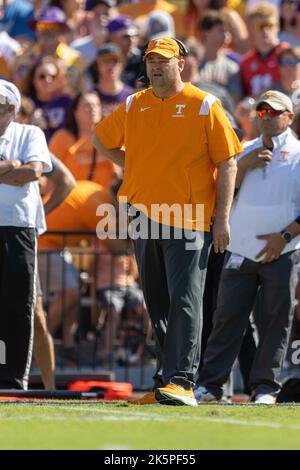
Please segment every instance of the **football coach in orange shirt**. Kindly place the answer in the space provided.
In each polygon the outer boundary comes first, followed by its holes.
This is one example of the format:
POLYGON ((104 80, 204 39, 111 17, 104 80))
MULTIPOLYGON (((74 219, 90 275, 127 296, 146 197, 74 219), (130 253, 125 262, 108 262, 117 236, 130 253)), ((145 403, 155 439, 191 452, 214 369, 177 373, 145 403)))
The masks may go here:
POLYGON ((141 282, 147 307, 152 323, 156 345, 157 369, 154 378, 154 390, 135 402, 139 404, 156 403, 197 406, 193 391, 195 373, 199 364, 202 321, 202 300, 208 254, 211 242, 211 227, 215 252, 223 252, 228 245, 230 236, 228 218, 233 197, 236 171, 235 155, 243 151, 219 101, 213 96, 180 79, 184 67, 186 48, 181 42, 170 38, 161 38, 149 42, 145 53, 146 69, 151 86, 128 97, 126 101, 95 128, 94 146, 115 163, 124 167, 124 180, 117 197, 126 197, 132 213, 151 227, 151 233, 146 237, 136 237, 134 242, 141 282), (153 224, 157 225, 160 234, 152 230, 153 224), (170 208, 169 217, 164 216, 163 211, 170 208), (193 248, 186 242, 193 237, 193 248), (166 226, 169 230, 169 237, 164 236, 166 226))

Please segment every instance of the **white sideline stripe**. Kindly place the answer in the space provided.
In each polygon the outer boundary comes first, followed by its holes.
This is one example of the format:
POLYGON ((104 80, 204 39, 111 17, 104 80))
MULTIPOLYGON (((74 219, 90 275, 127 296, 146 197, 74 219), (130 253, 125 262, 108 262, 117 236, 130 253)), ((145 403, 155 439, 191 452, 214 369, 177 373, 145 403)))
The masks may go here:
POLYGON ((191 416, 163 416, 155 413, 137 412, 118 410, 113 411, 99 408, 91 408, 87 409, 74 406, 67 406, 62 409, 70 411, 83 411, 86 413, 92 412, 98 414, 98 417, 93 414, 84 416, 84 414, 80 414, 80 416, 69 416, 57 414, 49 415, 43 415, 37 414, 14 416, 0 415, 0 420, 15 421, 26 421, 32 419, 37 419, 47 421, 80 421, 84 420, 89 421, 134 421, 138 420, 147 421, 173 422, 179 420, 183 421, 202 422, 207 422, 213 424, 226 424, 238 426, 246 426, 276 429, 300 430, 300 425, 292 425, 281 423, 242 420, 231 418, 219 418, 191 416))

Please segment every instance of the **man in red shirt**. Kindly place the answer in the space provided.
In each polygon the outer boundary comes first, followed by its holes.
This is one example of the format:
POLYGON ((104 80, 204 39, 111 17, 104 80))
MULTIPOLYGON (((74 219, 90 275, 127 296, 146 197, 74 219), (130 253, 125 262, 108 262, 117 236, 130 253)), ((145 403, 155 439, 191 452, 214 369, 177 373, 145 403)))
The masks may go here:
POLYGON ((247 16, 247 20, 250 40, 254 48, 248 52, 244 57, 241 63, 241 75, 245 92, 249 96, 257 97, 266 90, 272 88, 273 82, 279 81, 279 75, 278 56, 284 47, 288 47, 288 43, 280 43, 279 38, 279 22, 277 8, 270 4, 262 2, 251 9, 247 16))

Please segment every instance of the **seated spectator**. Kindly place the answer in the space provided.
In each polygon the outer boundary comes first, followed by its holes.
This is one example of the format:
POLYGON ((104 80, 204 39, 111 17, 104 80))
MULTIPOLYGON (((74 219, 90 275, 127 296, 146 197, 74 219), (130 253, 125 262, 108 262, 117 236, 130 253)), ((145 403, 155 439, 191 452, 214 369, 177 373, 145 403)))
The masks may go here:
POLYGON ((103 187, 108 188, 116 177, 116 168, 112 162, 95 150, 92 144, 92 135, 95 126, 101 119, 101 104, 99 98, 95 92, 77 95, 69 109, 66 120, 65 128, 57 131, 53 136, 49 144, 50 149, 69 169, 74 176, 76 180, 92 180, 102 185, 103 187))
POLYGON ((31 22, 30 25, 36 32, 37 39, 35 44, 27 50, 22 52, 17 58, 14 65, 13 74, 13 81, 20 85, 24 80, 29 70, 41 56, 50 56, 56 59, 65 68, 66 72, 67 82, 69 87, 68 91, 74 94, 74 90, 85 90, 91 87, 83 74, 87 64, 78 52, 68 46, 65 42, 64 35, 69 29, 66 23, 66 17, 63 11, 55 7, 50 7, 43 10, 39 18, 31 22))
POLYGON ((119 11, 121 15, 126 15, 133 19, 138 19, 142 17, 146 18, 149 14, 155 10, 159 10, 164 11, 172 15, 175 25, 176 35, 179 37, 184 36, 185 30, 183 16, 177 7, 173 4, 165 0, 145 0, 141 1, 138 1, 134 3, 128 3, 120 6, 119 11))
POLYGON ((243 133, 243 142, 254 139, 258 136, 258 130, 256 121, 255 100, 251 97, 246 97, 238 103, 235 109, 234 113, 234 117, 236 120, 243 133))
POLYGON ((278 57, 280 77, 279 81, 273 84, 273 89, 281 92, 287 95, 292 100, 294 107, 295 118, 291 126, 298 136, 300 136, 300 47, 292 47, 282 50, 278 57))
MULTIPOLYGON (((80 282, 79 271, 75 268, 74 263, 76 256, 69 250, 80 247, 84 235, 61 236, 47 233, 39 239, 39 269, 42 288, 44 292, 52 293, 53 299, 49 302, 48 315, 48 323, 50 334, 55 335, 59 327, 63 322, 63 342, 65 358, 76 360, 75 341, 75 335, 78 323, 79 292, 80 282)), ((99 217, 95 214, 100 203, 111 203, 111 195, 99 185, 90 181, 80 181, 64 202, 47 216, 47 226, 49 231, 88 231, 95 233, 99 217)))
POLYGON ((288 42, 292 46, 300 46, 300 39, 297 35, 297 24, 296 20, 297 12, 297 8, 299 3, 298 0, 281 0, 280 9, 280 32, 279 37, 281 42, 288 42))
POLYGON ((279 75, 278 56, 284 47, 288 47, 288 43, 281 43, 279 37, 279 22, 278 13, 276 7, 266 2, 262 2, 250 9, 247 15, 247 21, 249 32, 249 38, 253 48, 243 58, 241 64, 241 75, 245 92, 248 96, 257 97, 264 91, 272 87, 272 83, 279 80, 279 75))
POLYGON ((122 103, 126 100, 126 98, 134 92, 133 88, 123 82, 121 78, 124 64, 122 53, 119 47, 111 43, 106 43, 98 50, 97 57, 97 80, 95 88, 95 91, 99 96, 102 106, 102 116, 105 117, 108 115, 122 103))
POLYGON ((117 45, 121 50, 123 57, 124 65, 123 63, 122 81, 130 86, 135 87, 136 81, 140 73, 142 56, 141 51, 138 47, 139 37, 139 31, 135 23, 126 16, 118 16, 109 22, 107 26, 108 36, 108 41, 117 45))
POLYGON ((45 56, 38 60, 34 66, 30 69, 22 88, 22 92, 27 96, 32 99, 37 109, 41 109, 46 122, 46 128, 43 129, 48 142, 52 136, 56 131, 64 126, 67 112, 70 106, 72 99, 68 93, 64 92, 66 82, 64 72, 55 59, 48 56, 45 56))
POLYGON ((228 45, 230 38, 228 31, 226 29, 226 24, 222 14, 217 11, 210 10, 204 14, 199 25, 199 31, 203 44, 204 50, 202 59, 199 66, 200 79, 215 83, 226 88, 235 100, 239 99, 242 93, 240 80, 239 65, 234 61, 225 55, 224 48, 228 45))

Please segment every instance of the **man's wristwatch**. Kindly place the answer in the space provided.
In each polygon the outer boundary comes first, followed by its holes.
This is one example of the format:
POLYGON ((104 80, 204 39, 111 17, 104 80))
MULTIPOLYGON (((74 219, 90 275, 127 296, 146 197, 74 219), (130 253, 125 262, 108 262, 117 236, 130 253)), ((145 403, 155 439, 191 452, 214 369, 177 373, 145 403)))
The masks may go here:
POLYGON ((284 240, 287 244, 288 243, 292 240, 292 236, 290 232, 286 230, 284 230, 280 232, 281 236, 284 240))

